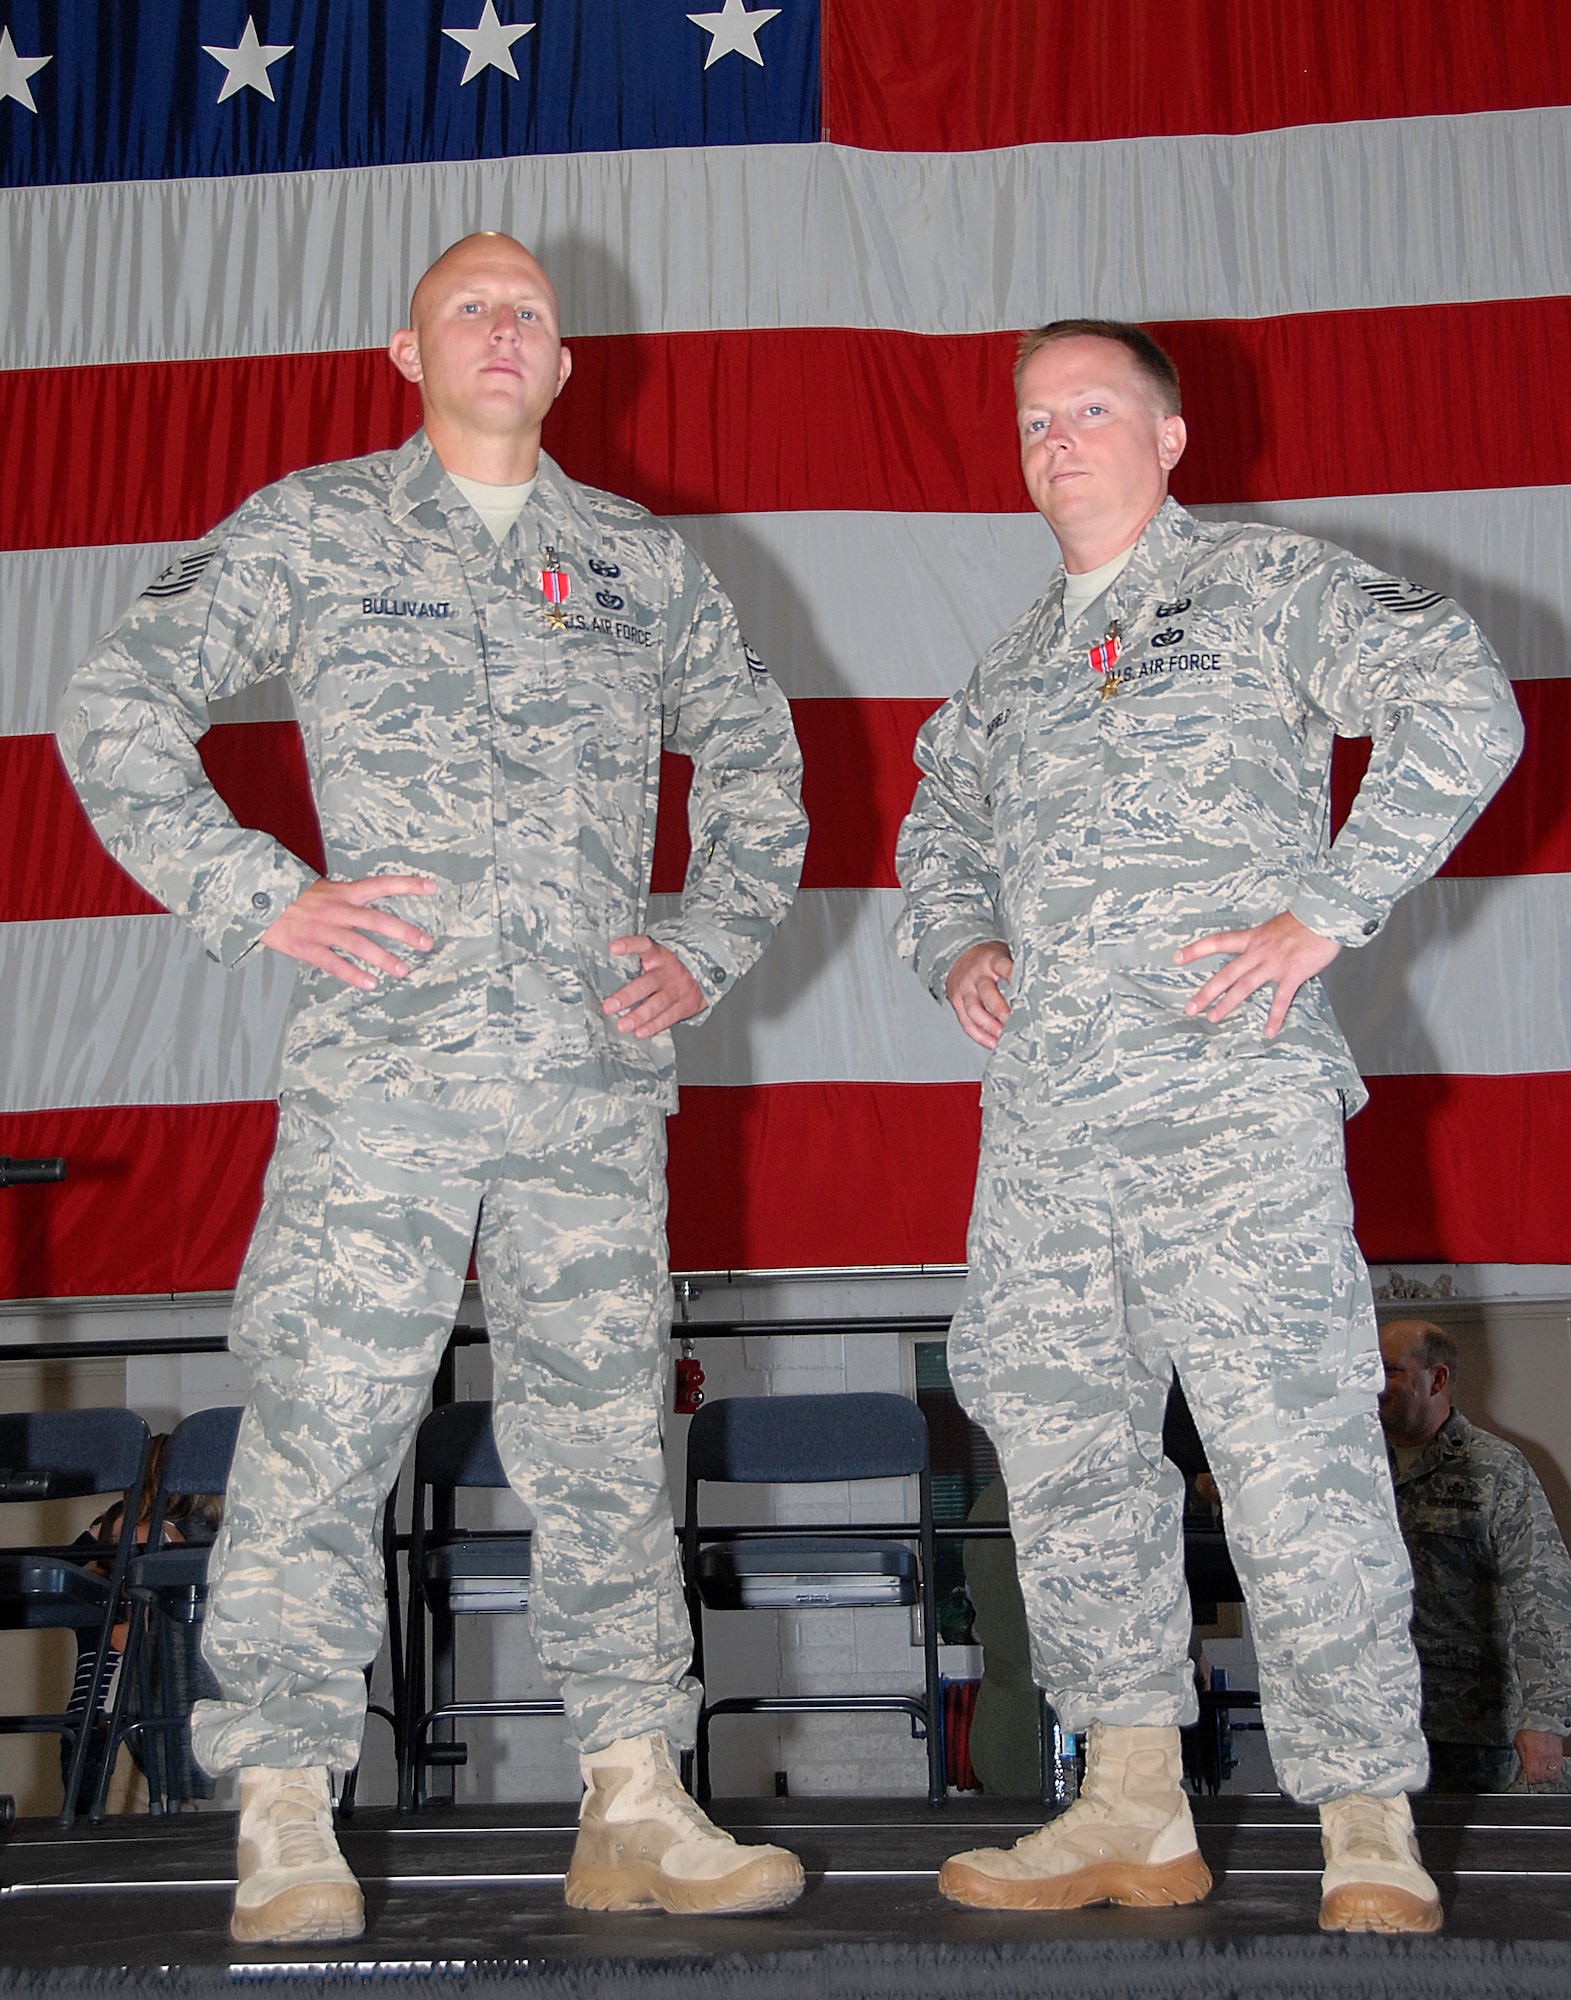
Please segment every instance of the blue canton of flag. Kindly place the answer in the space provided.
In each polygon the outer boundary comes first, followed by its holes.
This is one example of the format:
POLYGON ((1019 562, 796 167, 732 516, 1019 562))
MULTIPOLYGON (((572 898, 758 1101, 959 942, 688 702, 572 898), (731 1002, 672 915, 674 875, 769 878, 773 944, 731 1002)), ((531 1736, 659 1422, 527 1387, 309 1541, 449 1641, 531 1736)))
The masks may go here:
POLYGON ((739 0, 365 0, 0 0, 0 182, 12 186, 236 175, 574 152, 814 141, 820 132, 819 0, 785 0, 773 9, 739 0))

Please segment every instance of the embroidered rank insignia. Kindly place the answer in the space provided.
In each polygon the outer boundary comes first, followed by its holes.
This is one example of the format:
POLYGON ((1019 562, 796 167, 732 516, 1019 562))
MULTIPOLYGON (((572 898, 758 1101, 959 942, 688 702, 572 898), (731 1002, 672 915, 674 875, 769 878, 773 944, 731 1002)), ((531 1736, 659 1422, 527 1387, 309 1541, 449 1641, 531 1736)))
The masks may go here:
POLYGON ((1360 581, 1359 587, 1385 610, 1396 615, 1413 615, 1426 612, 1444 601, 1442 593, 1429 590, 1402 579, 1382 577, 1360 581))
POLYGON ((185 554, 165 568, 142 593, 144 598, 155 600, 174 599, 185 595, 195 588, 205 570, 218 552, 217 544, 185 554))

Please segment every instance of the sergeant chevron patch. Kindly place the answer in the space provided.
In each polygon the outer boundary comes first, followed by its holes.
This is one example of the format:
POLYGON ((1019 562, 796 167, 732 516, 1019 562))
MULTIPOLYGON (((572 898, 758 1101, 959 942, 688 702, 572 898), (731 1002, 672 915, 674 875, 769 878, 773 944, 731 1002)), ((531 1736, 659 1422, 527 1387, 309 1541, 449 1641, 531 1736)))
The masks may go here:
POLYGON ((1397 614, 1416 614, 1429 610, 1444 600, 1444 594, 1427 590, 1422 587, 1401 579, 1381 577, 1361 581, 1360 588, 1390 612, 1397 614))
POLYGON ((215 545, 200 550, 189 552, 166 567, 142 593, 143 598, 160 600, 178 598, 193 589, 218 550, 215 545))

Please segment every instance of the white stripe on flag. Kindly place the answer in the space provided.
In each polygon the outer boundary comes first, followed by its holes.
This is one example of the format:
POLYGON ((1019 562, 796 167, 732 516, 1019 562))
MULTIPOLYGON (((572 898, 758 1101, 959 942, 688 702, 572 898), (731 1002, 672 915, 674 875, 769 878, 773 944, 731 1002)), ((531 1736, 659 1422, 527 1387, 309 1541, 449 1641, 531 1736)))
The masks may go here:
MULTIPOLYGON (((179 1103, 272 1096, 292 972, 272 953, 260 952, 231 972, 212 962, 183 924, 169 917, 133 917, 0 925, 0 1014, 14 1030, 0 1046, 0 1112, 92 1104, 179 1103)), ((1342 954, 1326 981, 1365 1074, 1513 1074, 1571 1071, 1571 1031, 1560 998, 1571 986, 1571 876, 1541 875, 1517 878, 1442 880, 1425 885, 1399 905, 1385 934, 1365 950, 1342 954)), ((983 1057, 895 955, 886 938, 900 906, 898 890, 804 891, 762 964, 701 1028, 677 1035, 683 1082, 727 1086, 822 1081, 930 1083, 974 1080, 983 1057)))
MULTIPOLYGON (((1058 558, 1050 535, 1038 516, 805 512, 684 517, 675 521, 735 599, 745 630, 787 693, 793 697, 943 698, 960 686, 992 639, 1044 589, 1058 558)), ((1315 499, 1199 508, 1209 518, 1248 518, 1322 534, 1380 565, 1454 595, 1483 624, 1512 678, 1560 677, 1571 670, 1571 486, 1315 499)), ((48 732, 66 675, 169 557, 170 544, 0 553, 0 736, 48 732)), ((223 720, 266 719, 291 713, 282 688, 223 707, 223 720)))
POLYGON ((273 951, 258 950, 231 971, 211 959, 185 921, 167 915, 10 923, 0 927, 0 1016, 9 1031, 0 1041, 0 1112, 100 1105, 179 1103, 268 1098, 276 1093, 285 1014, 294 978, 293 967, 273 951))
POLYGON ((1444 878, 1430 881, 1399 902, 1382 934, 1367 947, 1343 952, 1323 976, 1360 1068, 1365 1075, 1503 1075, 1571 1071, 1571 1023, 1563 999, 1571 987, 1571 875, 1542 874, 1499 878, 1444 878))
POLYGON ((382 344, 403 320, 411 281, 447 242, 478 226, 510 230, 538 249, 568 304, 569 334, 793 326, 888 327, 935 334, 1025 327, 1062 314, 1194 320, 1562 294, 1571 288, 1571 117, 1556 108, 1315 126, 1237 135, 1171 136, 949 154, 890 154, 824 145, 641 151, 9 191, 0 210, 0 263, 14 275, 0 342, 3 368, 366 348, 382 344))

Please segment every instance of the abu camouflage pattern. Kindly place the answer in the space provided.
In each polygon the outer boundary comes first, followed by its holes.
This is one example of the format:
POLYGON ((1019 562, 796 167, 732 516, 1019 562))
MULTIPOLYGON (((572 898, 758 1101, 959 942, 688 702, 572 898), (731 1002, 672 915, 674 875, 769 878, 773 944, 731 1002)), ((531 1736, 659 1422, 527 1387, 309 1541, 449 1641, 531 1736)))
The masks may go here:
POLYGON ((1378 933, 1397 897, 1437 869, 1509 770, 1522 741, 1516 708, 1490 647, 1459 607, 1297 533, 1201 522, 1167 500, 1104 596, 1066 633, 1061 574, 917 737, 921 780, 896 853, 906 899, 896 941, 938 1000, 961 952, 996 939, 1012 952, 1011 1013, 985 1071, 983 1136, 965 1297, 951 1333, 951 1371, 962 1402, 993 1436, 1005 1473, 1038 1674, 1068 1722, 1171 1723, 1194 1713, 1180 1535, 1182 1485, 1159 1451, 1165 1392, 1175 1362, 1224 1497, 1230 1544, 1248 1594, 1272 1751, 1283 1786, 1303 1801, 1419 1789, 1427 1769, 1408 1623, 1410 1586, 1374 1404, 1381 1378, 1369 1282, 1353 1234, 1340 1131, 1365 1094, 1318 980, 1299 989, 1281 1036, 1266 1042, 1267 989, 1218 1024, 1182 1011, 1217 961, 1175 966, 1179 946, 1291 911, 1322 935, 1353 946, 1378 933), (1374 738, 1368 778, 1334 848, 1329 831, 1329 754, 1335 734, 1374 738))
POLYGON ((692 855, 680 912, 651 932, 685 961, 712 1003, 752 965, 791 902, 805 843, 799 763, 784 696, 749 660, 730 605, 682 538, 634 503, 578 485, 542 454, 538 484, 517 525, 498 547, 419 433, 397 451, 299 472, 258 493, 152 587, 71 679, 57 724, 62 755, 105 846, 168 909, 189 919, 215 958, 235 964, 313 876, 269 835, 240 828, 208 784, 195 748, 214 701, 281 673, 300 722, 330 876, 426 874, 440 885, 431 897, 400 897, 388 906, 434 936, 434 949, 370 994, 300 966, 290 1028, 291 1050, 375 1040, 455 1053, 505 1050, 528 1069, 675 1105, 675 1058, 669 1033, 643 1041, 619 1033, 598 1005, 635 971, 606 950, 612 938, 646 931, 661 746, 693 756, 692 855), (549 604, 539 582, 546 548, 574 579, 573 608, 549 604))
POLYGON ((203 1651, 227 1697, 196 1706, 192 1743, 204 1769, 356 1763, 367 1701, 363 1669, 379 1648, 387 1612, 377 1533, 382 1503, 407 1453, 457 1310, 474 1230, 492 1360, 496 1440, 505 1471, 535 1520, 529 1619, 541 1665, 559 1675, 570 1724, 586 1750, 656 1729, 690 1747, 698 1700, 660 1439, 670 1311, 664 1239, 664 1117, 656 1107, 569 1085, 519 1082, 506 1060, 434 1059, 399 1050, 338 1050, 285 1090, 261 1218, 236 1296, 231 1342, 253 1374, 214 1561, 203 1651))
POLYGON ((1301 987, 1280 1037, 1263 1042, 1270 993, 1258 991, 1219 1025, 1181 1011, 1212 966, 1174 966, 1175 949, 1209 933, 1249 927, 1290 909, 1314 931, 1355 947, 1378 933, 1397 898, 1441 865, 1510 769, 1522 742, 1515 702, 1486 640, 1455 603, 1385 578, 1355 557, 1299 534, 1197 519, 1169 499, 1136 545, 1126 568, 1070 634, 1062 626, 1063 574, 981 660, 968 685, 919 732, 915 759, 924 775, 899 841, 896 864, 907 898, 896 941, 937 998, 953 962, 971 945, 998 938, 1014 953, 1010 1018, 988 1068, 987 1093, 1039 1087, 1083 1061, 1159 1054, 1208 1066, 1265 1053, 1362 1098, 1361 1084, 1318 980, 1301 987), (1368 778, 1333 849, 1329 840, 1329 757, 1335 734, 1374 738, 1368 778), (1116 621, 1122 641, 1110 699, 1088 653, 1116 621))
POLYGON ((1413 1633, 1423 1675, 1423 1723, 1426 1735, 1441 1743, 1509 1747, 1518 1729, 1565 1735, 1571 1731, 1571 1560, 1541 1485, 1520 1450, 1455 1412, 1403 1471, 1395 1472, 1397 1511, 1415 1571, 1413 1633))
POLYGON ((1375 1405, 1381 1374, 1367 1274, 1353 1237, 1337 1093, 1289 1079, 1263 1093, 1249 1065, 1204 1076, 1165 1062, 1137 1064, 1057 1101, 986 1106, 964 1300, 950 1328, 950 1372, 960 1401, 998 1448, 1031 1636, 1034 1673, 1066 1726, 1184 1724, 1197 1714, 1182 1549, 1183 1478, 1161 1452, 1165 1401, 1175 1365, 1222 1495, 1229 1548, 1247 1595, 1272 1758, 1282 1787, 1305 1803, 1356 1792, 1384 1795, 1423 1787, 1427 1757, 1418 1725, 1418 1672, 1408 1635, 1411 1575, 1398 1530, 1375 1405))
POLYGON ((542 455, 538 485, 514 529, 497 545, 419 434, 398 451, 294 475, 257 495, 163 575, 72 679, 59 723, 66 763, 109 850, 232 965, 313 877, 269 836, 239 828, 207 783, 195 749, 212 703, 276 672, 286 677, 302 730, 331 875, 426 874, 437 892, 388 902, 435 939, 403 978, 364 992, 301 965, 283 1049, 278 1141, 237 1295, 231 1340, 255 1370, 215 1560, 205 1645, 226 1699, 198 1706, 192 1738, 207 1769, 354 1763, 384 1611, 375 1529, 454 1319, 475 1226, 495 1375, 497 1441, 512 1484, 536 1513, 533 1631, 584 1749, 657 1729, 690 1744, 697 1701, 659 1436, 668 1326, 663 1113, 676 1102, 672 1037, 618 1035, 599 1002, 637 973, 608 943, 647 930, 682 957, 712 1004, 751 966, 792 900, 805 842, 798 756, 785 700, 743 645, 730 604, 679 536, 632 503, 576 485, 542 455), (661 747, 692 755, 691 860, 679 912, 647 925, 661 747), (543 568, 568 580, 548 598, 543 568))

